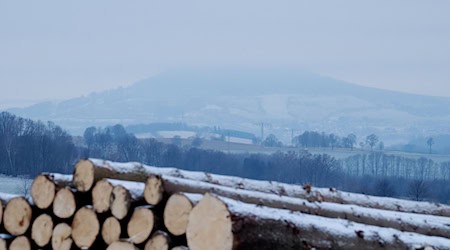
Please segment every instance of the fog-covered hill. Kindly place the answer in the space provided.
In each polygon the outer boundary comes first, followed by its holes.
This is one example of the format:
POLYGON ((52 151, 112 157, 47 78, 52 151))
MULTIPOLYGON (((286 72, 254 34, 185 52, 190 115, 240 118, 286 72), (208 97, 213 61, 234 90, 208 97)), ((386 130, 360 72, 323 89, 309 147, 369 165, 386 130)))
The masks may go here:
POLYGON ((48 102, 37 104, 27 108, 9 109, 15 114, 36 119, 55 121, 75 133, 81 133, 86 126, 97 125, 108 125, 117 123, 130 124, 150 122, 184 122, 189 124, 227 127, 256 133, 260 131, 260 123, 265 123, 266 133, 273 132, 288 141, 292 129, 299 132, 307 129, 332 132, 344 135, 351 132, 361 136, 374 132, 379 134, 382 140, 389 142, 405 140, 413 136, 440 133, 450 133, 450 98, 422 96, 364 87, 302 71, 265 69, 257 70, 213 70, 184 70, 170 71, 138 82, 130 86, 84 96, 57 103, 48 102))

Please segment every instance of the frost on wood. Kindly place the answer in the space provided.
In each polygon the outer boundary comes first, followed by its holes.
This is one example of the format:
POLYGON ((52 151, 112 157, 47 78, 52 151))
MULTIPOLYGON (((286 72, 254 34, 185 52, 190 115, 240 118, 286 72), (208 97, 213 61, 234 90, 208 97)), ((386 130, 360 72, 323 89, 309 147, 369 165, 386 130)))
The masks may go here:
POLYGON ((379 197, 339 191, 332 188, 318 188, 312 187, 306 188, 296 185, 274 182, 254 180, 231 176, 227 176, 207 173, 181 170, 174 168, 165 168, 155 167, 133 162, 129 163, 120 163, 97 159, 88 159, 99 172, 103 172, 111 178, 127 179, 139 181, 145 181, 145 175, 162 175, 171 176, 225 186, 236 188, 263 192, 306 199, 310 201, 323 201, 346 204, 353 204, 366 207, 405 212, 418 213, 446 216, 450 216, 450 206, 441 204, 437 204, 426 202, 420 202, 397 199, 385 197, 379 197))
POLYGON ((398 230, 355 223, 340 219, 333 219, 293 212, 286 210, 263 207, 207 194, 192 211, 189 220, 187 231, 188 244, 191 250, 208 249, 209 245, 216 249, 230 250, 235 249, 246 249, 250 247, 254 249, 295 249, 311 247, 333 249, 377 249, 381 247, 388 249, 419 249, 429 245, 440 249, 446 249, 450 244, 450 239, 422 235, 414 233, 402 232, 398 230))
POLYGON ((165 189, 169 191, 173 191, 177 190, 185 192, 198 193, 204 193, 209 192, 217 194, 221 196, 254 204, 262 204, 267 207, 280 208, 333 218, 342 218, 361 223, 385 227, 391 227, 399 230, 415 232, 431 235, 450 237, 450 218, 446 217, 409 213, 400 212, 370 208, 347 204, 341 204, 326 202, 310 202, 303 199, 245 190, 185 179, 169 176, 162 176, 165 189))

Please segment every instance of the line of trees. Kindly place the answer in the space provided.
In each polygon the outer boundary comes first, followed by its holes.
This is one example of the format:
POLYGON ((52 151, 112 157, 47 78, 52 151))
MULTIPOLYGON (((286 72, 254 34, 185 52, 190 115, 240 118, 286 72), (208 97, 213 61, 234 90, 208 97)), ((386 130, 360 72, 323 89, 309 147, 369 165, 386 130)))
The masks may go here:
POLYGON ((339 161, 328 155, 313 155, 304 150, 297 150, 289 152, 278 152, 270 155, 264 154, 229 154, 219 151, 201 149, 197 143, 179 145, 163 143, 154 139, 139 139, 119 125, 104 128, 88 127, 82 138, 71 136, 53 123, 36 122, 4 112, 0 114, 0 166, 2 174, 15 175, 27 174, 31 177, 41 172, 54 171, 70 173, 73 165, 79 158, 88 157, 103 158, 119 162, 136 161, 157 166, 165 166, 252 178, 278 181, 297 184, 310 183, 317 186, 333 186, 344 190, 389 196, 395 196, 434 200, 444 202, 450 202, 450 162, 438 164, 425 158, 417 160, 386 155, 379 151, 373 151, 367 154, 361 154, 339 161))
POLYGON ((61 170, 65 172, 72 163, 77 155, 77 151, 71 136, 58 126, 50 122, 46 124, 28 119, 21 118, 7 112, 0 112, 0 167, 2 174, 15 175, 33 175, 40 172, 47 171, 57 171, 61 170))

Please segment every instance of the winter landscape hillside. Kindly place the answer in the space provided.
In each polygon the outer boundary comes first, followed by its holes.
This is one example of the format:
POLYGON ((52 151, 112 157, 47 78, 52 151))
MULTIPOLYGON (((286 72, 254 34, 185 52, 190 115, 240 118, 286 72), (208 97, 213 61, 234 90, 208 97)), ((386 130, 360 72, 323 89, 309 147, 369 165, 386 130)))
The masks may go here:
POLYGON ((218 126, 246 131, 259 134, 261 123, 269 124, 266 130, 289 142, 291 130, 302 131, 311 129, 331 132, 342 135, 353 133, 364 136, 370 133, 377 133, 389 144, 408 141, 417 136, 450 133, 450 129, 447 125, 450 121, 450 98, 409 94, 365 87, 298 70, 260 69, 202 69, 168 71, 125 87, 92 94, 65 101, 40 103, 27 108, 8 110, 18 115, 35 119, 54 121, 75 134, 81 134, 88 125, 104 126, 118 123, 129 124, 156 122, 180 122, 203 126, 218 126))

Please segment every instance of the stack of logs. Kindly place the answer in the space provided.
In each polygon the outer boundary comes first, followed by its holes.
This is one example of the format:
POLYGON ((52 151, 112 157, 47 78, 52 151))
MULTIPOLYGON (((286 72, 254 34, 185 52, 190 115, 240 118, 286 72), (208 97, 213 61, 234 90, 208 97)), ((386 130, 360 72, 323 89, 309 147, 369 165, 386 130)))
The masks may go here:
POLYGON ((418 202, 348 193, 330 189, 315 188, 308 185, 301 186, 180 170, 172 168, 158 168, 135 163, 117 163, 95 159, 79 160, 72 175, 45 173, 35 178, 31 187, 31 198, 4 194, 0 195, 0 249, 55 249, 59 250, 84 249, 206 250, 259 249, 450 249, 450 206, 423 202, 418 202))

